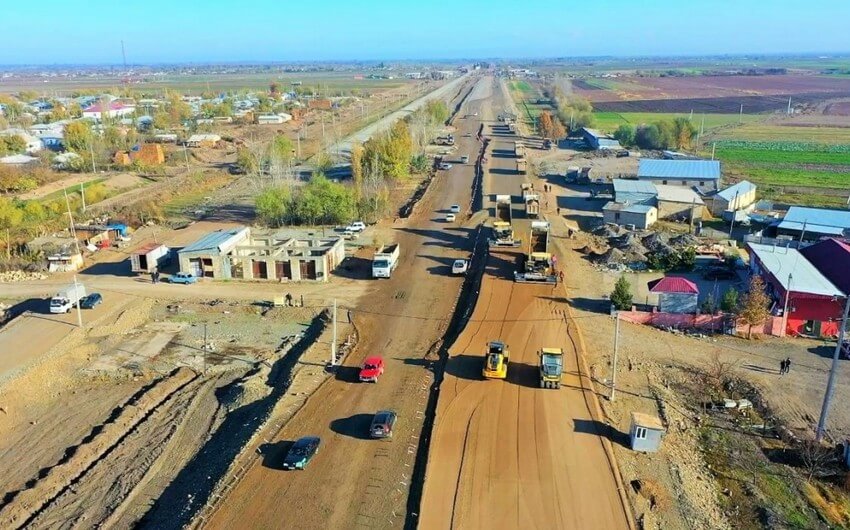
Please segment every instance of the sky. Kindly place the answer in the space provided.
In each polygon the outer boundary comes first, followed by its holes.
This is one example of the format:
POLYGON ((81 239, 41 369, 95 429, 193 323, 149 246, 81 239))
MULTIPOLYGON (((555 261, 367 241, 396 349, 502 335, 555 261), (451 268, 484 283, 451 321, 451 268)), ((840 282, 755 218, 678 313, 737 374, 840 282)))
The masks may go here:
POLYGON ((142 2, 115 2, 111 0, 42 0, 38 2, 2 0, 0 19, 0 64, 121 64, 121 40, 125 43, 128 64, 258 61, 259 62, 552 57, 812 53, 850 52, 847 22, 850 18, 850 2, 843 0, 630 0, 527 0, 523 2, 500 0, 371 0, 246 0, 146 0, 142 2))

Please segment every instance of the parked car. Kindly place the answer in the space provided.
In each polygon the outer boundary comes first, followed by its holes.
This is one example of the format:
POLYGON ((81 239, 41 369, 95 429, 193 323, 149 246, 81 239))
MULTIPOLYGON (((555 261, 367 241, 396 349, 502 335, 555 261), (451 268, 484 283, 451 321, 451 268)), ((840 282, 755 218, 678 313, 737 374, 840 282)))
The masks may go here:
POLYGON ((461 158, 461 163, 466 164, 469 162, 469 156, 467 155, 463 155, 461 158))
POLYGON ((732 280, 737 278, 737 274, 733 271, 729 269, 721 268, 713 268, 715 269, 710 269, 703 273, 703 278, 706 280, 732 280))
POLYGON ((448 170, 452 168, 452 165, 449 163, 445 162, 441 162, 437 166, 439 170, 448 170))
POLYGON ((366 226, 364 222, 360 221, 355 221, 348 225, 345 229, 345 230, 359 233, 365 230, 366 226))
POLYGON ((102 295, 99 293, 92 293, 87 296, 81 300, 80 305, 81 309, 92 309, 103 301, 102 295))
POLYGON ((359 232, 347 228, 343 231, 342 235, 344 239, 349 240, 353 240, 358 238, 359 236, 359 232))
POLYGON ((450 212, 455 214, 460 213, 461 209, 460 205, 456 204, 455 204, 450 207, 450 212))
POLYGON ((394 425, 397 419, 397 414, 393 411, 387 410, 377 411, 374 417, 369 430, 369 433, 372 438, 392 438, 394 425))
POLYGON ((191 273, 185 272, 179 272, 172 275, 169 279, 169 283, 184 284, 192 284, 198 281, 196 276, 191 273))
POLYGON ((446 216, 446 222, 454 222, 456 219, 456 215, 452 213, 448 213, 446 216))
POLYGON ((384 361, 382 357, 378 356, 373 356, 365 359, 359 374, 359 380, 362 382, 370 382, 377 383, 379 378, 384 372, 384 361))
POLYGON ((465 275, 468 270, 468 261, 464 259, 459 259, 454 261, 452 268, 452 275, 465 275))
POLYGON ((318 452, 321 441, 319 437, 311 436, 307 436, 299 439, 295 442, 286 454, 283 464, 283 469, 304 469, 311 460, 318 452))

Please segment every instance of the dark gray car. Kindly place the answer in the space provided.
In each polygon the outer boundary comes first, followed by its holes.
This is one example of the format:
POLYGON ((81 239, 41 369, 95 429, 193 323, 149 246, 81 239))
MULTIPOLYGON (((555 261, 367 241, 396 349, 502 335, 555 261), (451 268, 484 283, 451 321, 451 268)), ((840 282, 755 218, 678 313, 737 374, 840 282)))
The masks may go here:
POLYGON ((398 416, 394 411, 384 410, 376 413, 371 424, 369 432, 372 438, 391 438, 393 434, 393 428, 398 416))
POLYGON ((284 460, 283 465, 283 469, 304 469, 310 461, 317 453, 321 441, 319 437, 309 436, 298 439, 289 450, 284 460))

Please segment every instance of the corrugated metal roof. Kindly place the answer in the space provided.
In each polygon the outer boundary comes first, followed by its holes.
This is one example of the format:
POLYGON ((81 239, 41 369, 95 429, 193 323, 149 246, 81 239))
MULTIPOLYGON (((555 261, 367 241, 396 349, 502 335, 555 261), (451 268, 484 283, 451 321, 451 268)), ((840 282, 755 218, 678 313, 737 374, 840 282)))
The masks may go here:
POLYGON ((844 230, 850 230, 850 211, 832 210, 792 206, 778 226, 781 229, 796 230, 801 231, 805 228, 807 231, 821 234, 844 235, 844 230))
POLYGON ((620 144, 617 140, 613 139, 604 138, 600 138, 597 140, 600 148, 617 149, 621 148, 620 144))
POLYGON ((655 186, 652 182, 646 181, 619 179, 613 179, 612 182, 614 189, 615 195, 618 193, 644 193, 654 195, 657 193, 655 186))
POLYGON ((654 206, 645 204, 636 204, 613 202, 608 202, 603 208, 603 210, 624 212, 629 213, 646 214, 656 208, 654 206))
POLYGON ((232 238, 241 236, 247 230, 246 226, 227 230, 219 230, 208 234, 184 248, 179 252, 218 251, 221 246, 229 242, 232 238))
POLYGON ((648 178, 690 180, 719 180, 721 176, 719 161, 703 160, 674 160, 640 159, 637 178, 648 178))
POLYGON ((754 243, 749 243, 748 247, 758 258, 765 270, 775 277, 784 290, 801 293, 843 297, 843 293, 811 264, 797 249, 754 243))
POLYGON ((685 278, 672 276, 667 276, 657 280, 647 282, 651 293, 676 293, 699 294, 699 290, 696 284, 685 278))
POLYGON ((656 185, 657 197, 659 201, 682 203, 702 205, 705 203, 700 196, 692 189, 688 187, 671 185, 656 185))
POLYGON ((748 181, 744 180, 717 193, 718 196, 729 202, 733 201, 737 195, 742 195, 750 192, 756 189, 756 186, 748 181))

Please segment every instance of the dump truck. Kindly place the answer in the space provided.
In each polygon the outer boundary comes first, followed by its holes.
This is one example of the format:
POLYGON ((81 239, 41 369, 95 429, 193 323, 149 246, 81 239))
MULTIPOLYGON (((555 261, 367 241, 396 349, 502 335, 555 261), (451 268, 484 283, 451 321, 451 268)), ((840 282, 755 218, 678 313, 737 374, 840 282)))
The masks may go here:
POLYGON ((398 265, 400 250, 399 244, 391 244, 380 247, 373 256, 372 267, 372 274, 373 278, 390 278, 392 273, 398 265))
POLYGON ((64 288, 51 297, 49 305, 50 313, 56 314, 63 313, 68 313, 74 307, 81 302, 82 299, 86 297, 87 293, 84 285, 75 283, 64 288))
POLYGON ((521 184, 521 194, 524 200, 528 195, 536 195, 533 183, 525 182, 521 184))
POLYGON ((516 162, 516 168, 518 173, 521 174, 526 174, 527 170, 527 161, 523 158, 519 158, 516 162))
POLYGON ((514 239, 514 232, 511 224, 512 220, 512 216, 511 195, 496 195, 496 220, 493 224, 493 236, 489 241, 489 246, 503 246, 514 247, 519 246, 520 242, 514 239))
POLYGON ((539 206, 539 199, 537 195, 530 195, 525 198, 525 205, 526 217, 534 219, 538 218, 540 209, 539 206))
POLYGON ((550 226, 547 221, 532 221, 531 226, 528 251, 519 270, 515 272, 515 281, 526 283, 530 282, 541 283, 556 283, 553 258, 548 248, 548 241, 550 226))
POLYGON ((525 153, 524 150, 524 145, 520 142, 515 140, 514 145, 514 151, 516 158, 523 158, 525 153))
POLYGON ((506 379, 509 360, 509 350, 506 344, 500 341, 492 341, 488 343, 482 374, 484 378, 489 378, 506 379))
POLYGON ((130 256, 131 272, 136 273, 151 273, 167 265, 171 257, 171 251, 167 246, 156 243, 151 243, 134 251, 130 256))
POLYGON ((557 389, 560 387, 563 369, 563 351, 559 348, 543 348, 538 354, 539 360, 539 369, 540 387, 557 389))

